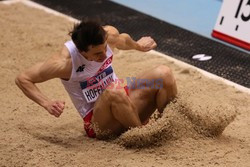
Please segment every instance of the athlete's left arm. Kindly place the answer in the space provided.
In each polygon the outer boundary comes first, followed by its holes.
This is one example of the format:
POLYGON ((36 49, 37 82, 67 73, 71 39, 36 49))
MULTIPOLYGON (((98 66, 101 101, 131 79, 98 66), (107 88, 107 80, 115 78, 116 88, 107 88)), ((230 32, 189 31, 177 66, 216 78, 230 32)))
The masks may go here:
POLYGON ((120 34, 118 30, 115 27, 111 26, 105 26, 104 28, 107 33, 108 36, 107 39, 108 44, 113 48, 115 48, 123 50, 128 50, 133 49, 145 52, 149 51, 153 49, 157 46, 156 42, 150 37, 149 36, 140 38, 138 41, 134 41, 129 34, 123 33, 120 34))

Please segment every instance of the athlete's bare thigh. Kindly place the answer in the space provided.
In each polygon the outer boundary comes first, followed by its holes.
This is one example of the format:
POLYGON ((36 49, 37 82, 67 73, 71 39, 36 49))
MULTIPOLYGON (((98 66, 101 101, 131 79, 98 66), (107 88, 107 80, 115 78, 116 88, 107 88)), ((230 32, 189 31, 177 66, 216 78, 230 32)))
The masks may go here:
POLYGON ((111 111, 111 106, 110 108, 109 102, 110 98, 106 96, 110 93, 106 93, 109 91, 104 91, 102 95, 100 96, 96 102, 94 107, 94 111, 92 121, 97 127, 96 131, 97 130, 99 130, 99 134, 101 132, 118 134, 122 132, 124 129, 119 121, 114 118, 114 116, 111 111))
MULTIPOLYGON (((109 133, 118 135, 128 129, 122 124, 124 124, 124 120, 129 113, 126 112, 135 112, 135 108, 129 97, 127 95, 124 88, 122 87, 116 90, 117 86, 117 85, 112 88, 107 89, 100 95, 95 104, 94 109, 92 121, 94 123, 97 125, 101 133, 106 132, 103 134, 109 134, 109 133)), ((125 125, 127 121, 125 119, 125 125)))
MULTIPOLYGON (((157 94, 160 90, 164 91, 164 94, 167 94, 171 96, 175 96, 177 92, 176 88, 175 79, 174 79, 171 71, 168 67, 164 66, 159 66, 143 73, 136 78, 136 85, 134 89, 133 86, 132 86, 128 84, 129 87, 132 87, 132 89, 129 89, 129 97, 136 107, 140 118, 142 122, 146 121, 153 113, 157 108, 157 98, 158 94, 157 94), (139 89, 138 86, 138 81, 144 82, 145 81, 149 81, 147 82, 152 84, 153 81, 153 86, 149 84, 146 83, 144 87, 139 86, 139 89)), ((166 101, 170 101, 169 100, 166 96, 166 101)))
MULTIPOLYGON (((138 113, 141 121, 143 122, 147 120, 152 114, 156 109, 156 97, 157 89, 154 89, 146 86, 145 88, 141 87, 142 88, 129 89, 129 97, 136 107, 138 113)), ((139 79, 151 79, 154 77, 150 74, 145 74, 140 77, 136 78, 139 79)), ((129 85, 128 85, 129 87, 131 86, 129 85)))

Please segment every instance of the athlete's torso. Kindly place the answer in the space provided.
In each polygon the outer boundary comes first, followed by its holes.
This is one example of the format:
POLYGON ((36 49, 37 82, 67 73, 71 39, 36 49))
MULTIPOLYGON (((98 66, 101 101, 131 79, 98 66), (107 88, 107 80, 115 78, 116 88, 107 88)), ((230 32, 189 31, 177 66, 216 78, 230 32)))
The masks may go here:
POLYGON ((65 43, 65 45, 70 53, 72 64, 72 68, 71 75, 68 81, 64 80, 61 80, 71 99, 76 108, 83 118, 93 109, 93 107, 95 102, 101 93, 102 93, 106 86, 117 79, 112 67, 112 61, 113 55, 112 51, 108 45, 106 53, 107 58, 103 62, 99 63, 100 62, 89 61, 80 54, 73 41, 69 41, 65 43))

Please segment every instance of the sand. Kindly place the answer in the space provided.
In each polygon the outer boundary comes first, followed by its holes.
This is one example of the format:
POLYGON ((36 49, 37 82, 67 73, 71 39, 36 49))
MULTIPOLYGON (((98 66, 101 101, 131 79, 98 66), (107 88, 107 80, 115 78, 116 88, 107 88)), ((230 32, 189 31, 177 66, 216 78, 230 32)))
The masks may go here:
POLYGON ((46 60, 50 56, 57 53, 61 48, 64 42, 69 39, 68 32, 72 27, 72 23, 64 18, 52 15, 40 10, 31 8, 22 4, 6 5, 0 3, 0 74, 1 78, 0 83, 1 105, 0 120, 0 166, 42 166, 61 166, 139 166, 144 167, 173 166, 177 167, 186 166, 222 166, 233 167, 237 166, 244 167, 250 166, 250 95, 242 92, 221 82, 209 79, 192 69, 180 67, 173 62, 153 54, 134 51, 116 51, 114 58, 114 68, 119 78, 135 76, 147 69, 162 64, 169 66, 173 71, 176 78, 179 92, 177 99, 167 106, 161 118, 152 118, 147 126, 132 129, 115 139, 107 141, 88 138, 83 130, 82 120, 72 104, 59 79, 55 79, 38 85, 42 92, 52 99, 66 100, 66 109, 59 119, 50 115, 42 108, 27 98, 17 87, 14 82, 15 76, 26 68, 37 62, 46 60))

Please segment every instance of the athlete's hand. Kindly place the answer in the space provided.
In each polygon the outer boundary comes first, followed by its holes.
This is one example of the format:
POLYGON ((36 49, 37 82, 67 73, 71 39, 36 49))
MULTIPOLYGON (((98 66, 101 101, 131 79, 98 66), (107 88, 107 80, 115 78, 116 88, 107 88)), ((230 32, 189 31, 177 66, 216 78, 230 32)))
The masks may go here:
POLYGON ((64 109, 65 105, 65 102, 63 101, 49 101, 44 107, 50 114, 56 116, 54 117, 59 117, 62 113, 64 109))
POLYGON ((136 42, 139 44, 139 48, 138 50, 145 52, 149 51, 153 49, 157 46, 156 42, 150 37, 143 37, 136 42))

